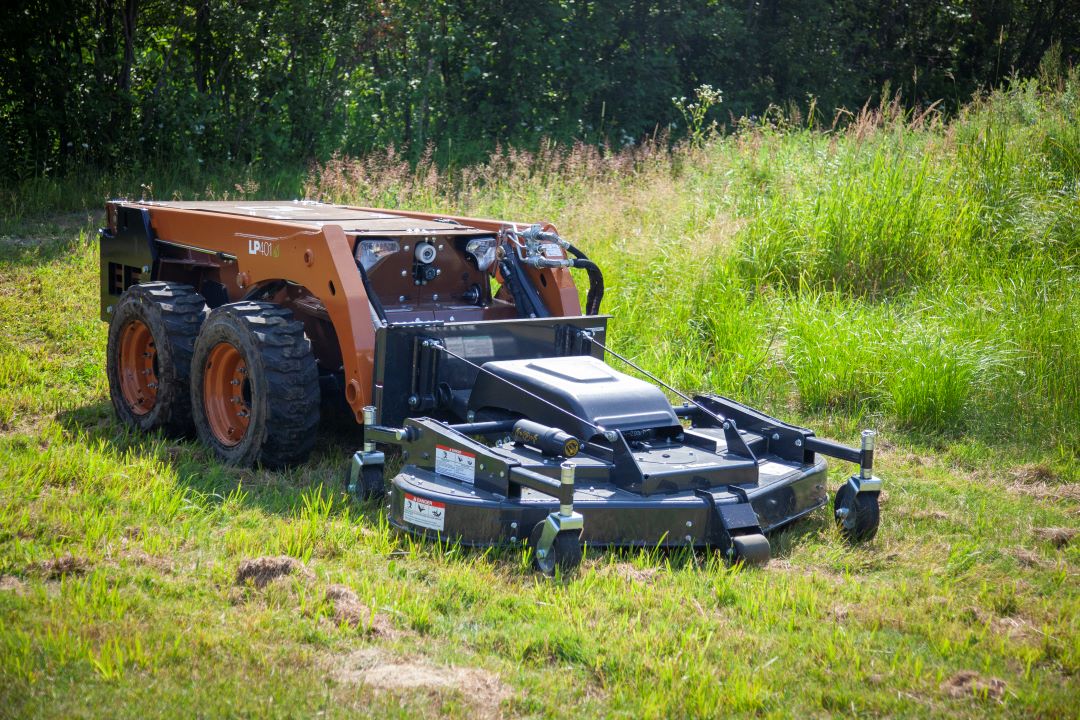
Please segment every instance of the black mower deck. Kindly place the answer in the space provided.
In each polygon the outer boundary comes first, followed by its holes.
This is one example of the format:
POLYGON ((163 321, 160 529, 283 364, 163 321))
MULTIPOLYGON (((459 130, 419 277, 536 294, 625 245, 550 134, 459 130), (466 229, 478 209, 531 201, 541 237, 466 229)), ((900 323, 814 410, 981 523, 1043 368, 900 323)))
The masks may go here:
MULTIPOLYGON (((576 457, 577 482, 573 497, 573 507, 585 519, 581 540, 592 546, 665 547, 717 545, 725 519, 717 508, 730 509, 749 501, 755 516, 752 524, 762 532, 771 532, 826 504, 827 463, 821 458, 811 465, 801 465, 776 458, 763 458, 760 463, 761 482, 643 496, 602 481, 589 481, 586 471, 604 466, 598 460, 576 457)), ((525 488, 517 498, 509 498, 415 466, 407 466, 393 479, 391 523, 402 530, 427 536, 455 537, 468 546, 513 543, 525 538, 534 526, 559 509, 559 503, 544 493, 525 488)), ((548 476, 546 469, 560 470, 559 463, 549 463, 547 468, 529 467, 548 476)))
POLYGON ((674 406, 657 386, 617 371, 603 361, 604 317, 527 319, 467 324, 416 324, 389 326, 380 335, 378 406, 370 408, 370 421, 365 423, 365 450, 355 455, 350 483, 360 495, 375 495, 382 486, 382 457, 374 442, 400 446, 404 465, 390 484, 390 523, 405 532, 478 546, 531 542, 542 570, 573 567, 580 558, 580 545, 647 547, 716 547, 733 560, 763 564, 770 556, 765 535, 828 503, 826 454, 859 464, 861 469, 849 482, 847 506, 836 509, 839 523, 866 522, 864 505, 875 504, 881 481, 872 476, 873 432, 866 431, 861 450, 819 440, 810 430, 788 424, 726 398, 701 395, 674 406), (433 416, 416 416, 428 408, 433 416))

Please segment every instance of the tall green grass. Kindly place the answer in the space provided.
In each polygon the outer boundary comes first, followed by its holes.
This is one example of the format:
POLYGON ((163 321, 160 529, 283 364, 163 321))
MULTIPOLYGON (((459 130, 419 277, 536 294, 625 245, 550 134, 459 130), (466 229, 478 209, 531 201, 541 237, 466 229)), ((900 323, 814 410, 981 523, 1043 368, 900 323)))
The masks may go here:
POLYGON ((537 153, 502 148, 481 165, 445 170, 426 158, 414 166, 393 149, 361 158, 335 157, 310 169, 207 171, 180 162, 109 176, 38 180, 3 196, 9 222, 47 209, 97 207, 107 195, 199 198, 304 196, 332 201, 524 220, 550 220, 605 268, 608 288, 604 310, 615 316, 611 334, 616 347, 685 389, 729 393, 753 402, 815 414, 837 411, 873 422, 933 435, 969 432, 988 440, 1069 448, 1080 438, 1080 295, 1077 291, 1080 218, 1080 78, 1075 70, 1052 87, 1025 80, 974 102, 949 121, 930 112, 914 117, 894 102, 860 112, 842 128, 825 131, 795 125, 774 111, 763 124, 740 123, 738 133, 671 148, 661 141, 616 151, 582 145, 543 145, 537 153))
POLYGON ((1080 82, 1075 72, 1050 91, 1029 80, 977 100, 950 122, 930 113, 911 117, 895 103, 864 111, 842 130, 825 132, 778 123, 743 126, 738 134, 668 151, 654 144, 613 153, 582 146, 496 154, 486 165, 446 174, 429 164, 413 169, 389 155, 357 159, 337 158, 311 171, 306 194, 334 201, 432 208, 441 211, 526 219, 550 219, 606 269, 615 346, 686 389, 717 391, 814 413, 836 410, 932 436, 967 432, 1007 444, 1072 447, 1080 437, 1080 352, 1077 256, 1080 251, 1080 82))

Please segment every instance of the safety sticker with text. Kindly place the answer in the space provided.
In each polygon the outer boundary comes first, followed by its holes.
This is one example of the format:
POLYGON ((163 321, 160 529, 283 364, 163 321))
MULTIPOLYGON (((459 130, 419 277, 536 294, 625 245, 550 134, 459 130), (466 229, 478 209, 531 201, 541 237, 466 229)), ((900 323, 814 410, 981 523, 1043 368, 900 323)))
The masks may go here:
POLYGON ((443 503, 406 493, 404 497, 404 520, 410 524, 438 531, 444 531, 446 507, 443 503))
POLYGON ((461 450, 440 445, 436 445, 435 462, 435 469, 436 473, 469 483, 473 483, 475 478, 475 472, 476 456, 472 453, 461 450))

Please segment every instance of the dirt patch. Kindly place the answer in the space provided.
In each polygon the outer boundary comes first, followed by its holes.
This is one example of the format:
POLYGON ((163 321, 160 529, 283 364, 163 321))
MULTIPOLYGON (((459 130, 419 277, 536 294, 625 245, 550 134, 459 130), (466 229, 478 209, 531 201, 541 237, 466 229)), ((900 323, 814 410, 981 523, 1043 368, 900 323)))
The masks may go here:
POLYGON ((940 522, 952 521, 955 518, 950 514, 940 510, 931 510, 929 511, 918 511, 911 514, 911 518, 918 520, 930 520, 940 522))
POLYGON ((987 698, 999 701, 1003 696, 1007 686, 1004 681, 998 678, 985 678, 972 671, 962 671, 953 675, 942 683, 941 687, 944 692, 954 698, 987 698))
POLYGON ((1080 484, 1067 483, 1059 484, 1035 483, 1031 484, 1019 483, 1014 482, 1007 487, 1011 492, 1036 498, 1041 500, 1062 501, 1080 503, 1080 484))
POLYGON ((152 568, 161 572, 171 572, 173 568, 171 563, 167 558, 150 555, 144 551, 136 548, 137 549, 126 550, 119 554, 121 557, 137 565, 152 568))
POLYGON ((1066 547, 1076 536, 1079 531, 1073 528, 1059 527, 1044 527, 1040 528, 1035 528, 1033 532, 1035 537, 1042 541, 1048 542, 1059 548, 1066 547))
POLYGON ((0 575, 0 591, 6 591, 18 593, 25 587, 25 583, 18 577, 7 575, 0 575))
POLYGON ((615 575, 631 583, 648 585, 652 583, 656 578, 659 572, 658 568, 649 568, 643 569, 637 568, 628 563, 620 563, 613 566, 613 571, 615 575))
POLYGON ((1031 640, 1037 636, 1038 630, 1029 622, 1023 618, 1013 617, 996 617, 991 622, 991 626, 995 634, 999 635, 1003 635, 1013 640, 1031 640))
POLYGON ((1042 464, 1029 464, 1015 467, 1008 471, 1009 482, 1007 486, 1009 490, 1015 493, 1046 500, 1072 501, 1080 503, 1080 484, 1063 482, 1059 475, 1049 466, 1042 464))
POLYGON ((85 574, 89 569, 91 564, 88 560, 68 554, 60 557, 38 563, 36 569, 49 580, 56 580, 66 576, 77 576, 85 574))
POLYGON ((387 617, 381 613, 373 612, 371 608, 360 601, 355 592, 345 585, 335 584, 327 588, 326 597, 333 607, 335 620, 339 624, 344 623, 355 628, 361 628, 364 633, 384 637, 389 637, 396 634, 393 626, 387 617))
POLYGON ((262 588, 278 578, 296 573, 307 577, 311 574, 299 560, 286 556, 278 556, 276 557, 265 557, 243 560, 238 567, 235 580, 236 584, 242 586, 250 584, 257 588, 262 588))
POLYGON ((844 577, 831 569, 818 566, 811 566, 807 567, 794 565, 787 558, 773 558, 761 570, 769 572, 774 572, 788 574, 797 574, 812 579, 816 578, 834 585, 843 585, 847 583, 844 577))
POLYGON ((1009 474, 1014 482, 1025 485, 1044 484, 1052 484, 1058 482, 1058 476, 1049 466, 1042 464, 1027 464, 1015 467, 1009 470, 1009 474))
POLYGON ((492 718, 501 716, 500 707, 503 700, 511 696, 511 689, 502 682, 497 675, 478 668, 454 666, 437 666, 423 659, 392 658, 375 648, 365 648, 337 660, 332 671, 333 678, 344 684, 361 684, 378 692, 387 692, 396 694, 416 692, 437 696, 457 692, 472 710, 470 717, 492 718))
POLYGON ((1041 556, 1036 552, 1023 547, 1014 549, 1013 555, 1022 566, 1036 568, 1043 567, 1045 563, 1041 556))

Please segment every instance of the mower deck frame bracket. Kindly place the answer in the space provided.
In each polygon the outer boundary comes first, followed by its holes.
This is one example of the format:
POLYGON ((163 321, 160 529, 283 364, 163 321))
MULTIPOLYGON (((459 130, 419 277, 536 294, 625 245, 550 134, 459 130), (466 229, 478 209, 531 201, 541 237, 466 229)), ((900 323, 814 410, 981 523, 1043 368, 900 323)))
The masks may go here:
POLYGON ((862 477, 858 475, 854 475, 847 481, 852 487, 856 494, 861 493, 877 493, 881 491, 883 484, 881 478, 874 476, 867 478, 862 477))
POLYGON ((762 535, 763 531, 756 513, 745 490, 736 486, 727 486, 726 491, 740 498, 740 502, 718 502, 713 490, 695 489, 695 494, 706 502, 711 510, 708 531, 710 543, 726 553, 734 547, 734 538, 746 535, 762 535))

